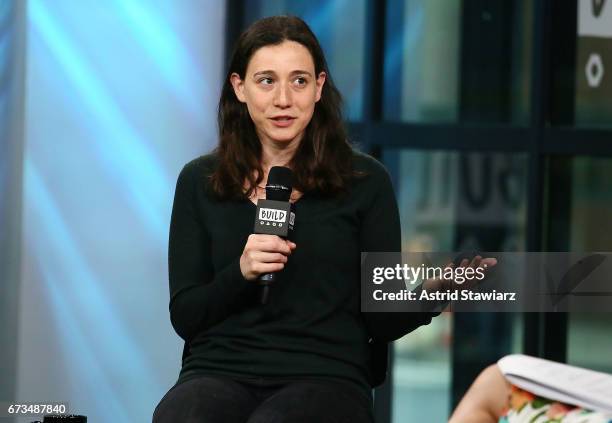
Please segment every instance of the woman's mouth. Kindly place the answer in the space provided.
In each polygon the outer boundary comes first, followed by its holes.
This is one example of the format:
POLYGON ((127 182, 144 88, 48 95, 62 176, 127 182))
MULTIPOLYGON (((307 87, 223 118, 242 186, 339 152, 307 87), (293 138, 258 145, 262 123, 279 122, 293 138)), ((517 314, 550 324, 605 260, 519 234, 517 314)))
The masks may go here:
POLYGON ((290 116, 275 116, 277 117, 270 118, 273 124, 278 127, 287 127, 291 125, 295 119, 294 117, 290 116))

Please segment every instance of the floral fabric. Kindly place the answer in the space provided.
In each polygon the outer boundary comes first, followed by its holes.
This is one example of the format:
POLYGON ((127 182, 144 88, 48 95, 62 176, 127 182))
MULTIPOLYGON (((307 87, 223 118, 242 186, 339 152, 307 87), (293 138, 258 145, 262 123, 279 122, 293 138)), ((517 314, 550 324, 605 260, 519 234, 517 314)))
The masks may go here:
POLYGON ((512 385, 509 404, 508 408, 505 414, 499 419, 499 423, 612 423, 612 416, 607 416, 601 413, 570 405, 564 404, 540 397, 512 385))

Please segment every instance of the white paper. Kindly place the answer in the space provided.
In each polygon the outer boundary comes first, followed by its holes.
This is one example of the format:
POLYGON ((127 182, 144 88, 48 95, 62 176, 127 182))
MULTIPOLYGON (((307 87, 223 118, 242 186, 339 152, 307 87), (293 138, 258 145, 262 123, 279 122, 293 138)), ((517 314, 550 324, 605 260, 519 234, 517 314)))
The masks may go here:
POLYGON ((511 383, 536 395, 550 399, 606 413, 612 414, 612 375, 595 371, 519 354, 505 356, 497 362, 501 371, 511 383))

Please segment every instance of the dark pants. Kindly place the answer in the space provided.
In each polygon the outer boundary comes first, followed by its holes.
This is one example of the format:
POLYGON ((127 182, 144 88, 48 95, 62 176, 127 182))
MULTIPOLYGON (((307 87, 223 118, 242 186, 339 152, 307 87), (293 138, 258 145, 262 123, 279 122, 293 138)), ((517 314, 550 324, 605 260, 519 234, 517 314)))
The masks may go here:
POLYGON ((184 382, 171 388, 156 407, 153 416, 153 423, 293 423, 309 422, 324 423, 330 422, 373 423, 372 400, 356 386, 347 383, 312 380, 292 380, 280 382, 262 378, 240 379, 217 376, 202 376, 184 382))

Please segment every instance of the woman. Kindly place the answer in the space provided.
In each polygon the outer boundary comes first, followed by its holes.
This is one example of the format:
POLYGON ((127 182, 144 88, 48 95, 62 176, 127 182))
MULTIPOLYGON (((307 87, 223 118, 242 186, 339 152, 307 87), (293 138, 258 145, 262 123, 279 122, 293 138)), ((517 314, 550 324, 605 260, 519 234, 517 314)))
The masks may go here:
MULTIPOLYGON (((493 364, 484 369, 475 380, 460 402, 450 418, 449 423, 512 423, 516 422, 551 423, 612 423, 612 416, 607 415, 603 412, 588 410, 578 406, 562 403, 559 398, 545 398, 513 385, 507 380, 497 364, 493 364)), ((583 400, 589 396, 585 389, 583 400)), ((561 395, 566 399, 572 395, 561 395)))
POLYGON ((341 121, 341 98, 332 81, 320 45, 307 25, 297 17, 271 17, 256 22, 241 35, 233 55, 219 105, 220 143, 216 150, 187 164, 179 174, 172 214, 169 249, 170 309, 172 325, 185 342, 182 367, 178 381, 156 407, 153 422, 373 422, 371 388, 385 381, 387 343, 430 321, 434 313, 360 314, 360 251, 399 251, 401 238, 398 211, 390 179, 382 165, 370 157, 352 150, 341 121), (264 197, 268 171, 273 166, 291 167, 294 177, 292 200, 296 208, 295 230, 290 241, 275 236, 252 234, 256 200, 264 197), (258 304, 257 276, 271 272, 279 272, 266 305, 258 304))
POLYGON ((506 380, 496 364, 489 366, 481 372, 462 399, 450 418, 449 423, 496 423, 505 412, 507 408, 511 391, 510 385, 506 380))

